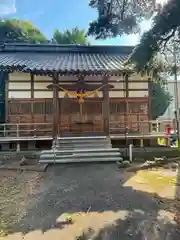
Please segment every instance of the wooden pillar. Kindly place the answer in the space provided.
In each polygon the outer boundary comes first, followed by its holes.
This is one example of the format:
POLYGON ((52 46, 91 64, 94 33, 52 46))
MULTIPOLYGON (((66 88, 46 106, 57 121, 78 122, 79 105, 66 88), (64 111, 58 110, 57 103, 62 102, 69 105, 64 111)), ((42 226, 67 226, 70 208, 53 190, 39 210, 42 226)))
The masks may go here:
MULTIPOLYGON (((110 110, 109 95, 109 91, 108 86, 103 88, 103 120, 104 134, 105 132, 106 136, 109 136, 110 134, 110 126, 109 122, 110 116, 110 110)), ((104 76, 103 79, 103 84, 108 84, 108 76, 104 76)))
MULTIPOLYGON (((59 119, 59 106, 58 102, 59 98, 59 91, 57 87, 53 87, 53 119, 52 134, 54 140, 58 135, 58 131, 59 119)), ((58 75, 59 74, 55 73, 53 75, 53 84, 57 84, 58 82, 58 75)))
POLYGON ((128 79, 129 77, 127 73, 125 76, 125 91, 126 97, 125 95, 126 99, 126 112, 127 122, 128 120, 128 113, 129 109, 128 105, 129 91, 128 79))
MULTIPOLYGON (((34 74, 31 73, 30 78, 31 76, 31 100, 34 99, 34 74)), ((34 122, 34 101, 31 101, 31 118, 33 124, 34 122)))
MULTIPOLYGON (((151 121, 152 119, 152 85, 151 78, 148 78, 148 121, 151 121)), ((152 125, 153 124, 149 123, 149 132, 152 132, 152 125)))
MULTIPOLYGON (((128 101, 129 95, 128 78, 129 77, 128 74, 126 74, 124 75, 125 81, 125 124, 126 130, 125 128, 126 134, 126 135, 128 134, 128 130, 129 126, 128 122, 129 120, 128 116, 129 114, 129 108, 128 104, 129 105, 128 101)), ((126 145, 128 142, 126 137, 126 139, 126 145)))
POLYGON ((9 103, 9 73, 8 73, 4 76, 6 76, 5 87, 5 123, 7 123, 9 119, 9 108, 8 110, 9 106, 8 107, 9 103))

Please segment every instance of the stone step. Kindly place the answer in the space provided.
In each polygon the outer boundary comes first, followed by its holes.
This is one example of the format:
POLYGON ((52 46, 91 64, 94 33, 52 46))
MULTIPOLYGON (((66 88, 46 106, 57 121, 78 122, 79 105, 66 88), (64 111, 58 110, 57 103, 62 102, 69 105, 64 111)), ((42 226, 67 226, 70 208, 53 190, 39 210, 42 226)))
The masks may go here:
POLYGON ((52 153, 63 153, 61 154, 66 153, 72 153, 70 154, 77 153, 88 153, 90 154, 94 152, 104 152, 102 153, 107 154, 107 152, 119 152, 119 149, 117 148, 95 148, 91 149, 83 149, 67 150, 55 150, 57 149, 53 150, 54 149, 49 150, 45 150, 41 151, 41 154, 52 153))
POLYGON ((90 154, 88 152, 84 153, 75 153, 71 154, 63 155, 60 153, 52 154, 54 153, 46 154, 48 153, 44 154, 43 154, 39 157, 41 158, 45 158, 43 159, 50 158, 54 158, 54 156, 58 158, 82 158, 86 157, 87 158, 99 157, 103 157, 107 156, 105 157, 116 156, 121 156, 120 152, 110 152, 106 153, 106 154, 105 156, 103 152, 95 152, 90 154))
MULTIPOLYGON (((53 147, 56 149, 60 149, 58 150, 63 149, 88 149, 92 148, 91 149, 95 148, 95 149, 97 148, 97 144, 93 144, 93 145, 91 144, 87 145, 89 144, 84 145, 84 144, 75 145, 77 144, 72 145, 68 144, 69 145, 57 145, 53 147)), ((98 147, 101 148, 110 148, 113 146, 106 144, 98 144, 98 147)))
POLYGON ((55 145, 64 145, 69 144, 67 145, 72 144, 81 144, 85 145, 92 144, 109 144, 110 146, 111 142, 111 141, 104 140, 92 141, 94 140, 87 141, 83 142, 85 141, 81 141, 77 140, 79 141, 58 141, 55 143, 52 144, 55 145))
POLYGON ((122 158, 120 157, 105 157, 101 158, 83 158, 85 159, 81 158, 82 159, 77 158, 73 159, 75 158, 67 159, 49 159, 43 160, 45 159, 40 159, 39 163, 75 163, 96 162, 114 162, 122 160, 122 158))
POLYGON ((86 142, 82 141, 66 141, 68 142, 64 141, 58 141, 55 143, 53 144, 55 145, 60 144, 64 145, 62 144, 111 144, 111 141, 105 140, 101 140, 95 141, 91 140, 89 141, 84 141, 86 142))
POLYGON ((66 141, 71 140, 87 140, 85 141, 90 140, 92 139, 93 140, 105 139, 109 139, 105 136, 84 136, 80 137, 60 137, 56 139, 61 140, 68 140, 66 141))
POLYGON ((53 142, 52 149, 50 150, 45 150, 41 152, 40 157, 40 163, 66 163, 91 162, 115 162, 121 160, 121 153, 120 153, 118 148, 112 148, 111 142, 110 139, 105 136, 94 136, 88 137, 82 136, 84 137, 68 137, 60 138, 53 142))
POLYGON ((108 139, 86 139, 88 140, 84 139, 68 139, 70 140, 64 139, 60 139, 55 141, 58 142, 64 143, 71 142, 84 142, 82 143, 91 142, 112 142, 108 139))

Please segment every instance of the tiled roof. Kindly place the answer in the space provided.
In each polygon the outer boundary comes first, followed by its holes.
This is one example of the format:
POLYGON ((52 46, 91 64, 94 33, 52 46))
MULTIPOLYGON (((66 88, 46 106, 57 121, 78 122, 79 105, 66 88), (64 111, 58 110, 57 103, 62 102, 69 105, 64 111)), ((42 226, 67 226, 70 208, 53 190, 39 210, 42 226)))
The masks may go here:
POLYGON ((28 72, 40 72, 38 73, 48 72, 50 73, 55 71, 64 74, 68 73, 87 72, 91 74, 106 73, 115 73, 117 74, 125 70, 123 65, 124 61, 128 58, 133 49, 132 47, 114 46, 94 46, 60 45, 51 45, 23 44, 4 44, 0 46, 0 69, 5 70, 18 70, 28 72))

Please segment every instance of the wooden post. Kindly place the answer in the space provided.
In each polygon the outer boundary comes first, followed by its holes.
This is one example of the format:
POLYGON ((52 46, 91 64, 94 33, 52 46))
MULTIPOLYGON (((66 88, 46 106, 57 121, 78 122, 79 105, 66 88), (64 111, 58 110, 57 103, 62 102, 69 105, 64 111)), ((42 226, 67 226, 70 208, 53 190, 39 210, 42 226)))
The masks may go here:
MULTIPOLYGON (((151 105, 152 99, 152 85, 151 78, 148 78, 148 121, 150 121, 152 120, 152 103, 151 105)), ((149 122, 149 131, 151 134, 152 130, 151 122, 149 122)))
MULTIPOLYGON (((59 116, 59 107, 58 103, 59 95, 59 89, 58 91, 57 87, 53 87, 53 120, 52 133, 53 139, 57 139, 55 138, 58 136, 58 132, 59 116)), ((53 84, 57 84, 58 82, 58 75, 59 74, 55 73, 53 75, 53 84)))
POLYGON ((8 72, 6 76, 7 78, 5 82, 5 122, 7 123, 9 119, 9 111, 8 106, 9 108, 8 104, 9 106, 9 100, 8 102, 9 98, 9 74, 8 72))
POLYGON ((128 74, 126 74, 125 77, 125 91, 126 97, 125 95, 126 99, 126 115, 127 127, 128 125, 128 121, 129 109, 129 105, 128 107, 129 103, 128 105, 129 92, 128 79, 128 74))
POLYGON ((129 111, 129 105, 128 107, 129 103, 128 100, 129 96, 129 92, 128 77, 129 77, 127 73, 126 73, 124 77, 125 77, 125 129, 126 127, 125 131, 126 139, 125 139, 126 141, 126 145, 128 145, 128 140, 127 136, 129 131, 129 117, 128 119, 129 111))
MULTIPOLYGON (((31 100, 34 99, 34 74, 31 73, 30 78, 31 76, 31 100)), ((33 124, 34 122, 34 101, 31 101, 31 118, 33 124)))
MULTIPOLYGON (((103 121, 104 133, 105 133, 107 137, 108 135, 109 137, 110 133, 109 119, 110 115, 109 96, 109 91, 108 87, 104 87, 103 90, 103 121)), ((103 84, 108 84, 108 76, 104 76, 103 79, 103 84)))

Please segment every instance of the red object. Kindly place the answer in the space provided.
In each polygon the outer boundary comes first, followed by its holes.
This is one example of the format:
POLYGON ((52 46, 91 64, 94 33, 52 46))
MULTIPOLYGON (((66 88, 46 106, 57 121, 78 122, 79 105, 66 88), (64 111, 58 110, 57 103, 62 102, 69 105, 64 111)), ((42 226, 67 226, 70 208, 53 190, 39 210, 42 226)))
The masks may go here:
POLYGON ((166 135, 170 135, 172 130, 174 129, 169 125, 166 125, 165 127, 165 131, 166 135))

